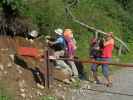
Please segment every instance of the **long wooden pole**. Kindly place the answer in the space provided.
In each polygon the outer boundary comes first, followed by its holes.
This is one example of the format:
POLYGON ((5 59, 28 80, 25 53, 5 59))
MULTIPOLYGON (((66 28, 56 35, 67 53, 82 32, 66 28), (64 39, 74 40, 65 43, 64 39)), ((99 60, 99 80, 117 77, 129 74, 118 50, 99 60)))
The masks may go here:
POLYGON ((88 63, 93 64, 93 63, 96 64, 105 64, 117 66, 122 67, 133 67, 133 64, 117 63, 110 62, 100 61, 94 61, 89 59, 87 60, 80 60, 74 59, 64 58, 61 58, 57 59, 49 59, 52 60, 61 60, 72 61, 76 61, 80 62, 84 64, 90 64, 88 63))
MULTIPOLYGON (((84 23, 76 19, 75 17, 70 10, 69 6, 65 8, 67 9, 66 10, 67 12, 71 17, 73 21, 81 25, 82 26, 87 28, 98 33, 100 33, 106 35, 107 33, 101 30, 95 28, 84 23)), ((129 49, 127 45, 125 44, 127 43, 125 43, 120 39, 118 37, 114 36, 114 39, 118 41, 120 44, 121 42, 121 46, 122 44, 124 48, 125 47, 128 52, 129 50, 129 49)))

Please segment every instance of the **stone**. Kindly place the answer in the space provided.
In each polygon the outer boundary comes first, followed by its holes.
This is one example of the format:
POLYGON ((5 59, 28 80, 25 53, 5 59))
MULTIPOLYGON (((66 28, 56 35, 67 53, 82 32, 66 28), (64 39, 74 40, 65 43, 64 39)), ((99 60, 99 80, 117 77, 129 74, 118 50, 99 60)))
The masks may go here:
POLYGON ((12 63, 8 63, 7 66, 9 68, 13 67, 12 66, 12 63))
POLYGON ((16 65, 16 69, 20 69, 22 67, 20 65, 16 65))
POLYGON ((25 81, 24 80, 20 80, 19 83, 19 87, 21 88, 25 87, 25 81))
POLYGON ((64 70, 56 68, 53 68, 53 77, 58 80, 63 81, 66 79, 70 80, 71 76, 70 74, 66 73, 64 73, 64 70))
POLYGON ((62 85, 60 84, 58 84, 58 87, 62 87, 62 85))
POLYGON ((17 64, 16 69, 20 75, 21 74, 23 73, 21 69, 19 68, 22 68, 18 65, 17 64))
POLYGON ((33 43, 35 41, 33 39, 29 39, 30 43, 33 43))
POLYGON ((23 98, 26 98, 26 94, 24 93, 23 93, 19 95, 23 98))
POLYGON ((15 54, 10 54, 9 56, 12 61, 14 61, 15 56, 13 55, 15 54))
POLYGON ((66 79, 64 79, 63 82, 67 84, 71 84, 70 80, 66 79))
POLYGON ((44 86, 38 83, 37 82, 37 87, 40 89, 44 89, 44 86))
POLYGON ((31 94, 30 98, 32 99, 33 97, 31 94))
POLYGON ((9 73, 6 71, 4 71, 4 74, 7 75, 9 73))
POLYGON ((19 74, 22 74, 23 73, 22 70, 18 69, 17 70, 19 74))
POLYGON ((25 90, 26 89, 22 88, 21 87, 20 92, 25 92, 25 90))
POLYGON ((37 95, 40 96, 44 95, 39 91, 37 91, 37 95))
POLYGON ((67 90, 67 87, 62 88, 65 90, 63 91, 67 90))
POLYGON ((1 63, 0 65, 0 70, 3 71, 4 69, 4 67, 1 63))

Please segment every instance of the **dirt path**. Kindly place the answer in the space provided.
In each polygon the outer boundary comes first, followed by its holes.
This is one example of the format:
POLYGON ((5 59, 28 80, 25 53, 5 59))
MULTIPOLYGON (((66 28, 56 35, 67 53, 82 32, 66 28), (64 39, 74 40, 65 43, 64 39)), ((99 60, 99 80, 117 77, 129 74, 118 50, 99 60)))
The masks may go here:
POLYGON ((114 76, 113 79, 113 87, 109 88, 108 88, 102 85, 91 84, 91 88, 90 89, 84 88, 86 89, 79 89, 71 90, 71 97, 70 95, 69 100, 133 100, 133 68, 125 68, 123 69, 118 71, 112 76, 114 76), (94 91, 97 90, 99 91, 94 91))

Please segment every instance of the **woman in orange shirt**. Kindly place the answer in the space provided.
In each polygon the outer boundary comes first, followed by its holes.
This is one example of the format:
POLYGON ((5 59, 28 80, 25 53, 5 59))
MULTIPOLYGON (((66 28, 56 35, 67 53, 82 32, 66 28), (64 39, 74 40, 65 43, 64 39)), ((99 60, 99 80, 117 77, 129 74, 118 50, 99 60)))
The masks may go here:
MULTIPOLYGON (((103 46, 102 50, 101 48, 102 53, 100 57, 99 58, 100 61, 109 62, 111 61, 113 48, 114 48, 114 43, 113 34, 114 33, 111 32, 107 33, 106 41, 104 41, 103 46)), ((104 76, 106 80, 106 86, 111 86, 112 84, 112 83, 109 73, 109 68, 108 64, 102 64, 102 71, 104 76)), ((95 75, 93 75, 95 80, 99 85, 100 82, 97 76, 97 69, 98 65, 97 64, 93 64, 91 68, 91 69, 94 74, 95 75)))

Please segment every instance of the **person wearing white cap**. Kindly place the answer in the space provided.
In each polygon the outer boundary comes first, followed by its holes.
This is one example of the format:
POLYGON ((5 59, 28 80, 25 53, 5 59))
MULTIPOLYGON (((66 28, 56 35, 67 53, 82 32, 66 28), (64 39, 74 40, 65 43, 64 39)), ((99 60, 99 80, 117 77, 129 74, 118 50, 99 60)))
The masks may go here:
POLYGON ((56 40, 55 41, 51 41, 47 42, 49 43, 53 46, 55 51, 65 50, 66 48, 66 43, 64 39, 63 32, 64 31, 60 28, 56 29, 54 31, 56 34, 56 40))
POLYGON ((59 35, 63 35, 63 30, 60 28, 56 29, 55 28, 55 33, 59 35))
MULTIPOLYGON (((53 49, 54 49, 55 53, 54 51, 54 57, 57 59, 64 56, 67 46, 67 45, 64 38, 63 34, 63 30, 60 28, 56 29, 53 31, 56 33, 57 37, 58 38, 54 41, 53 42, 51 41, 47 42, 51 44, 53 49)), ((67 71, 64 72, 68 72, 70 75, 71 76, 72 75, 72 71, 69 65, 68 65, 62 60, 58 60, 54 61, 56 62, 56 67, 58 68, 62 68, 67 71)), ((67 80, 67 83, 69 83, 69 80, 67 80)), ((66 82, 66 79, 65 80, 66 82)))
POLYGON ((28 33, 31 37, 36 38, 38 36, 38 32, 35 30, 32 31, 28 33))

